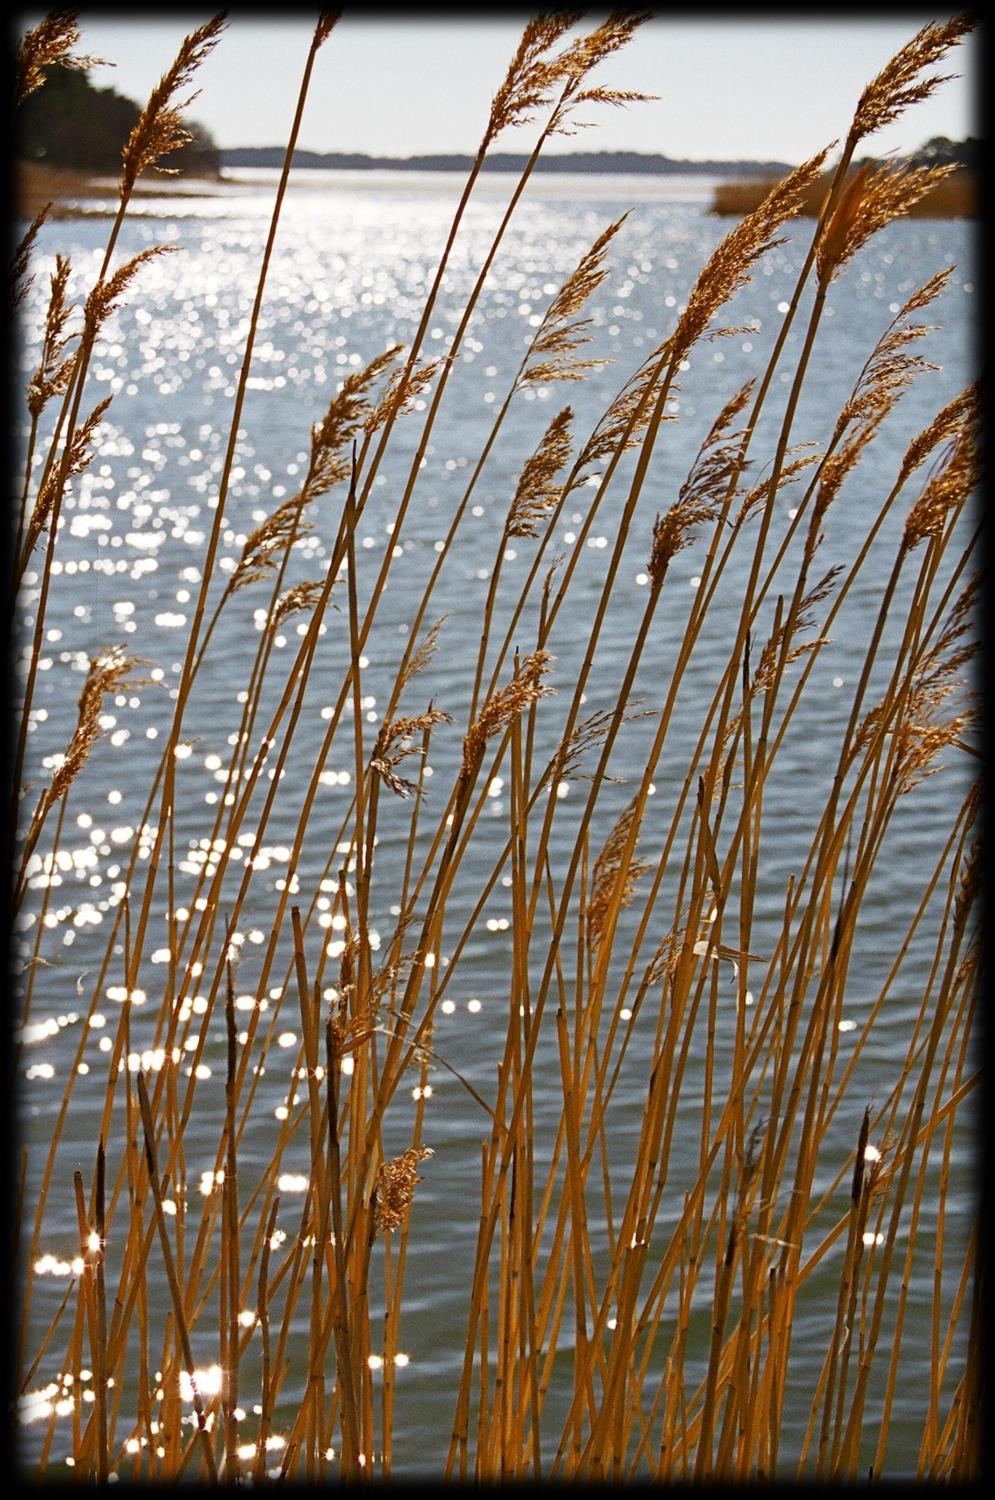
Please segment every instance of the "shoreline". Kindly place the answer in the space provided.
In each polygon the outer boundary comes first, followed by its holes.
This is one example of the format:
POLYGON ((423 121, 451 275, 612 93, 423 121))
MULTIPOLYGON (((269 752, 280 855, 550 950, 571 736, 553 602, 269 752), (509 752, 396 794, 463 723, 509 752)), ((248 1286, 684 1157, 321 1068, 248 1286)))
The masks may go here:
MULTIPOLYGON (((17 217, 31 222, 48 203, 50 220, 106 217, 115 214, 118 195, 116 179, 93 176, 72 169, 52 167, 38 163, 15 163, 15 208, 17 217), (84 207, 78 200, 91 200, 84 207)), ((978 218, 980 211, 980 184, 976 171, 960 168, 912 207, 910 218, 978 218)), ((223 196, 226 189, 244 184, 244 178, 224 171, 212 178, 174 177, 146 178, 138 183, 133 192, 136 199, 200 200, 223 196)), ((719 180, 712 190, 711 214, 723 217, 742 216, 756 208, 778 178, 762 177, 743 180, 719 180)), ((802 217, 818 215, 829 179, 825 176, 807 193, 797 212, 802 217)), ((348 173, 362 178, 362 172, 348 173)))

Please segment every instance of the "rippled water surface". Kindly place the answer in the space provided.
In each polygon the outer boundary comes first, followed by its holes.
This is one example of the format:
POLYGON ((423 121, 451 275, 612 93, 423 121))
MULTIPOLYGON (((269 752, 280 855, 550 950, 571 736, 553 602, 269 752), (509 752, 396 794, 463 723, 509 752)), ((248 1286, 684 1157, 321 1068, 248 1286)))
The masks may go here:
MULTIPOLYGON (((74 1068, 76 1084, 43 1233, 33 1309, 38 1336, 56 1310, 78 1249, 71 1172, 89 1174, 120 1005, 130 1006, 129 1067, 157 1066, 150 1050, 168 956, 165 938, 149 944, 135 995, 111 971, 87 1026, 87 1007, 169 723, 211 519, 271 199, 273 174, 258 173, 208 199, 144 199, 121 233, 121 257, 162 242, 176 250, 142 269, 97 348, 88 400, 113 393, 95 461, 66 502, 28 747, 28 778, 42 784, 67 741, 87 660, 113 641, 144 659, 147 684, 104 704, 103 737, 67 801, 55 868, 36 860, 22 936, 28 958, 43 927, 22 1061, 20 1111, 30 1155, 28 1201, 37 1189, 45 1141, 74 1068)), ((514 482, 552 416, 569 401, 582 439, 631 372, 671 330, 696 274, 730 224, 709 214, 706 183, 664 193, 644 179, 544 178, 531 186, 511 223, 466 333, 401 532, 391 527, 430 396, 401 422, 357 531, 357 586, 361 603, 388 555, 389 583, 363 655, 361 712, 371 745, 416 606, 523 352, 550 299, 605 225, 627 213, 610 252, 611 275, 590 305, 590 356, 610 360, 579 384, 527 388, 514 399, 482 473, 425 623, 445 616, 437 655, 410 691, 411 713, 433 699, 456 723, 435 736, 430 762, 436 785, 448 786, 465 726, 480 616, 514 482)), ((216 601, 249 533, 302 481, 311 430, 342 378, 414 334, 462 183, 447 174, 342 174, 301 173, 286 205, 262 313, 222 533, 216 601)), ((823 570, 852 560, 908 441, 970 379, 975 308, 972 232, 964 223, 920 220, 889 225, 832 286, 793 438, 821 444, 875 340, 913 289, 946 265, 957 266, 921 350, 935 366, 910 389, 832 511, 821 552, 823 570)), ((397 1469, 437 1471, 448 1445, 477 1226, 480 1150, 489 1120, 450 1070, 433 1067, 423 1133, 435 1156, 423 1166, 412 1217, 395 1425, 397 1469)), ((644 598, 653 517, 671 504, 718 409, 764 363, 790 298, 811 225, 801 220, 722 316, 738 332, 697 346, 674 394, 617 580, 584 712, 612 706, 644 598)), ((892 516, 817 665, 769 789, 753 946, 774 940, 787 886, 803 857, 904 516, 892 516)), ((209 838, 268 592, 266 585, 239 591, 223 609, 188 711, 177 775, 174 907, 182 912, 212 854, 209 838)), ((861 1020, 880 989, 967 781, 967 768, 950 752, 946 769, 905 799, 866 902, 846 995, 847 1019, 861 1020)), ((339 585, 242 916, 237 984, 247 1022, 293 839, 298 805, 347 665, 346 590, 339 585)), ((437 1023, 433 1046, 485 1099, 491 1097, 504 1038, 511 944, 509 892, 499 882, 467 945, 437 1023)), ((620 482, 586 537, 582 529, 593 485, 572 495, 558 528, 556 554, 584 554, 552 638, 552 681, 566 710, 627 486, 620 482)), ((863 1106, 887 1093, 916 1015, 930 948, 915 940, 849 1085, 853 1101, 826 1147, 825 1188, 852 1147, 863 1106)), ((258 1090, 239 1159, 246 1183, 267 1159, 298 1059, 299 1015, 279 1000, 287 955, 282 953, 262 996, 258 1090)), ((662 828, 738 620, 734 568, 713 603, 654 789, 662 828)), ((345 720, 323 771, 298 874, 306 899, 322 877, 315 915, 334 946, 335 848, 355 784, 352 719, 345 720)), ((445 354, 514 184, 494 174, 471 203, 425 341, 429 358, 445 354)), ((703 561, 702 542, 675 558, 633 692, 649 711, 661 705, 703 561)), ((184 1170, 189 1200, 209 1189, 224 1113, 224 1020, 207 1036, 184 1170)), ((47 226, 41 233, 27 332, 38 332, 53 253, 71 255, 74 288, 85 293, 100 266, 109 221, 95 217, 47 226)), ((508 830, 510 787, 496 777, 443 936, 441 965, 508 830)), ((371 922, 385 946, 396 922, 410 807, 384 798, 371 922)), ((916 1259, 898 1404, 919 1432, 933 1267, 928 1252, 916 1259)), ((811 1391, 835 1312, 838 1261, 827 1255, 821 1292, 798 1304, 790 1378, 811 1391)), ((343 501, 342 484, 312 509, 312 530, 295 551, 288 583, 322 575, 343 501)), ((606 818, 621 810, 653 735, 649 718, 631 723, 610 769, 621 781, 604 792, 606 818)), ((646 1078, 632 1066, 613 1101, 611 1155, 623 1164, 641 1120, 646 1078)), ((555 1129, 560 1095, 554 1036, 538 1060, 537 1141, 555 1129)), ((499 639, 536 544, 524 538, 505 552, 494 639, 499 639)), ((287 1153, 279 1225, 292 1236, 308 1168, 304 1137, 287 1153)), ((955 1153, 949 1239, 968 1234, 971 1201, 968 1149, 955 1153)), ((566 784, 551 857, 567 857, 586 782, 566 784)), ((270 705, 305 628, 293 615, 276 641, 270 705)), ((754 445, 758 474, 769 457, 786 387, 779 383, 754 445)), ((704 1039, 680 1104, 695 1154, 704 1039)), ((808 1416, 808 1400, 788 1413, 782 1452, 790 1457, 808 1416)), ((893 1420, 896 1467, 912 1467, 902 1410, 893 1420)), ((534 610, 520 622, 515 641, 527 652, 537 624, 534 610)), ((782 491, 773 535, 786 532, 794 499, 782 491)), ((239 879, 252 838, 241 834, 232 868, 239 879)), ((299 1371, 285 1384, 284 1418, 301 1388, 299 1371)), ((36 603, 39 569, 27 574, 27 615, 36 603)), ((426 822, 442 809, 429 781, 426 822)), ((57 1424, 53 1458, 69 1439, 57 1424)), ((654 853, 652 804, 644 838, 654 853)))

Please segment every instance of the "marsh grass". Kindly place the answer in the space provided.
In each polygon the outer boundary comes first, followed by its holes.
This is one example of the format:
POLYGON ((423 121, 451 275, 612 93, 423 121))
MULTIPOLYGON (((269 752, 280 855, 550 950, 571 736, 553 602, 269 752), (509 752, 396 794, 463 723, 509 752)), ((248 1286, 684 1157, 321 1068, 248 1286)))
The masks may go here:
MULTIPOLYGON (((895 815, 948 749, 971 753, 971 710, 961 684, 973 650, 977 393, 969 388, 890 461, 893 477, 849 562, 825 569, 818 554, 844 482, 886 438, 888 414, 929 367, 914 351, 947 277, 932 277, 869 342, 849 397, 813 452, 794 430, 831 285, 870 237, 929 190, 933 175, 849 173, 861 140, 941 82, 931 70, 970 28, 963 20, 925 27, 867 89, 830 177, 822 152, 769 191, 716 247, 667 337, 622 384, 588 435, 565 403, 521 463, 495 543, 489 586, 448 703, 420 690, 446 628, 432 613, 437 581, 459 556, 462 522, 518 392, 587 379, 589 322, 621 221, 605 228, 551 301, 498 409, 424 586, 378 728, 363 715, 365 655, 396 554, 390 545, 370 582, 357 566, 357 529, 389 453, 410 454, 393 516, 397 543, 425 465, 445 436, 445 397, 460 348, 540 150, 585 107, 637 102, 595 83, 597 63, 636 37, 641 16, 615 16, 582 33, 573 13, 529 20, 492 110, 411 342, 352 374, 314 423, 304 483, 252 532, 227 577, 216 566, 257 329, 298 130, 316 59, 338 16, 322 12, 308 52, 245 339, 223 466, 165 744, 130 851, 102 963, 83 995, 81 1037, 47 1141, 24 1147, 40 1164, 19 1209, 23 1283, 18 1390, 42 1425, 32 1471, 49 1475, 64 1446, 78 1480, 372 1479, 407 1469, 473 1480, 888 1476, 913 1259, 928 1256, 934 1290, 916 1450, 898 1463, 921 1478, 968 1479, 980 1453, 975 1241, 947 1196, 960 1124, 976 1081, 971 1044, 976 987, 977 790, 953 783, 948 829, 922 874, 920 903, 885 940, 886 977, 843 1053, 839 1040, 851 960, 895 815), (429 1079, 442 1067, 481 1135, 477 1242, 464 1278, 466 1321, 447 1452, 395 1451, 406 1281, 421 1178, 433 1173, 429 1079), (821 203, 771 359, 717 413, 676 499, 648 522, 650 461, 667 441, 679 371, 813 191, 821 203), (772 944, 763 870, 777 839, 765 815, 795 716, 839 613, 901 513, 906 517, 851 698, 818 749, 821 795, 802 862, 781 890, 772 944), (177 765, 220 623, 244 589, 264 600, 223 785, 204 834, 213 853, 178 906, 177 765), (509 889, 511 946, 495 1074, 466 1078, 444 1054, 435 1026, 497 883, 509 889), (485 153, 508 125, 533 119, 538 135, 441 361, 423 354, 433 312, 485 153), (238 951, 278 790, 295 801, 294 832, 246 1020, 238 993, 238 951), (912 945, 931 955, 919 976, 919 1010, 884 1093, 870 1104, 850 1087, 912 945), (694 546, 704 559, 661 703, 635 697, 677 555, 694 546), (606 707, 586 711, 628 542, 644 537, 646 585, 606 707), (554 645, 570 610, 583 542, 610 505, 612 536, 595 600, 573 624, 581 650, 574 681, 558 678, 554 645), (352 795, 317 882, 304 879, 306 837, 332 749, 351 766, 352 795), (82 1123, 74 1091, 91 1021, 109 984, 123 992, 97 1115, 82 1123), (40 1307, 36 1272, 52 1200, 72 1202, 79 1245, 65 1297, 40 1307), (789 1383, 791 1336, 817 1275, 837 1277, 812 1389, 789 1383), (247 1148, 263 1068, 290 1020, 299 1045, 264 1158, 247 1148), (298 749, 326 629, 348 647, 316 757, 298 749), (713 628, 720 587, 740 578, 720 666, 692 724, 682 691, 713 628), (218 1139, 204 1143, 202 1059, 223 1045, 218 1139), (329 544, 324 574, 300 581, 289 566, 295 545, 319 524, 329 544), (555 556, 562 507, 583 486, 590 497, 574 551, 555 556), (638 777, 617 791, 618 749, 634 727, 648 731, 638 777), (152 948, 169 950, 164 975, 141 1016, 131 1006, 152 948), (634 1132, 615 1140, 612 1107, 623 1082, 643 1099, 634 1132), (70 1118, 91 1155, 66 1179, 62 1146, 70 1118), (302 1163, 303 1194, 290 1231, 280 1181, 302 1163), (443 742, 451 779, 426 797, 430 752, 443 742), (501 569, 512 538, 533 549, 524 580, 501 569), (199 1207, 188 1174, 207 1143, 214 1161, 199 1207), (273 646, 289 617, 303 625, 288 668, 273 646), (774 529, 775 502, 789 483, 798 497, 786 533, 774 529), (503 822, 483 815, 498 771, 509 789, 503 822), (376 846, 388 826, 403 851, 387 877, 376 846), (673 797, 650 817, 656 778, 666 763, 673 797), (375 911, 400 913, 383 945, 371 939, 375 911), (781 1445, 787 1413, 804 1433, 790 1458, 781 1445), (773 439, 761 465, 753 449, 773 414, 773 439)), ((68 485, 98 454, 104 405, 87 394, 94 352, 115 302, 138 297, 151 249, 116 266, 116 246, 138 178, 181 140, 180 97, 223 30, 220 17, 192 33, 151 98, 125 151, 118 207, 98 277, 81 310, 67 306, 67 263, 57 258, 38 372, 29 386, 27 447, 8 615, 30 564, 39 576, 21 686, 11 849, 17 903, 37 918, 23 961, 15 1073, 30 1023, 67 806, 84 797, 103 696, 145 669, 114 645, 91 663, 63 758, 42 790, 24 790, 28 731, 68 485)), ((19 74, 28 90, 78 39, 64 16, 25 38, 19 74)), ((28 274, 34 224, 16 270, 28 274)))
MULTIPOLYGON (((947 176, 930 184, 927 192, 917 202, 909 205, 907 212, 914 217, 949 218, 977 218, 980 210, 980 190, 977 174, 967 169, 957 169, 947 176)), ((711 211, 720 215, 740 215, 753 210, 771 188, 771 180, 755 180, 720 183, 715 190, 711 211)), ((828 183, 820 181, 805 195, 799 208, 799 214, 818 217, 828 183)))

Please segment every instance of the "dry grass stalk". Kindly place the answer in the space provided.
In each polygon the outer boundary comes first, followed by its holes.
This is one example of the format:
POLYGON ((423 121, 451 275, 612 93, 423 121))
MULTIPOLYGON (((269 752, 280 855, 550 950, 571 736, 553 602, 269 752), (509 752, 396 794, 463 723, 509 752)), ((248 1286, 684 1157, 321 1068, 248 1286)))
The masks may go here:
POLYGON ((341 18, 343 13, 339 10, 329 9, 321 9, 319 13, 314 36, 314 48, 320 48, 330 35, 334 27, 341 18))
POLYGON ((277 630, 294 613, 313 610, 318 602, 324 589, 324 580, 306 580, 293 586, 277 599, 273 612, 273 629, 277 630))
POLYGON ((32 283, 29 268, 33 248, 39 232, 48 215, 49 204, 35 216, 18 245, 11 260, 8 274, 9 296, 9 310, 13 314, 22 303, 32 283))
POLYGON ((753 382, 749 381, 732 396, 716 418, 674 505, 654 522, 651 556, 646 567, 655 584, 659 586, 673 557, 693 542, 697 527, 719 517, 726 501, 731 483, 735 483, 743 467, 741 434, 726 436, 728 428, 742 410, 751 395, 753 382))
POLYGON ((537 15, 527 22, 515 54, 492 102, 488 122, 481 144, 480 153, 485 151, 503 130, 528 123, 533 118, 536 111, 548 102, 550 91, 560 77, 556 67, 544 56, 580 18, 581 11, 537 15))
POLYGON ((677 365, 702 335, 717 312, 747 281, 752 267, 774 245, 776 232, 795 213, 801 195, 819 173, 827 153, 822 151, 802 164, 773 187, 762 203, 730 232, 717 248, 696 280, 676 328, 664 347, 673 366, 677 365))
MULTIPOLYGON (((858 1167, 847 1212, 826 1230, 821 1179, 858 1050, 872 1046, 875 1008, 850 1056, 836 1042, 858 916, 895 807, 968 721, 949 707, 972 649, 965 641, 976 585, 962 586, 954 524, 977 471, 965 435, 976 396, 953 402, 908 449, 902 480, 944 443, 952 446, 914 510, 872 634, 826 805, 815 815, 801 874, 789 880, 770 961, 750 951, 763 908, 768 806, 780 743, 823 638, 803 640, 836 578, 808 579, 827 509, 919 363, 909 318, 937 295, 940 277, 915 292, 868 360, 803 503, 812 521, 798 560, 781 550, 762 582, 761 554, 773 504, 763 514, 741 617, 693 746, 676 770, 676 811, 661 810, 654 878, 637 886, 636 835, 671 731, 675 701, 728 561, 754 545, 740 523, 811 462, 790 445, 794 387, 769 478, 746 494, 737 523, 724 530, 781 341, 756 392, 745 386, 720 412, 672 509, 654 528, 654 582, 606 706, 578 721, 605 614, 679 362, 776 230, 782 202, 719 250, 674 333, 627 383, 566 480, 568 413, 556 418, 525 468, 503 536, 546 534, 587 464, 609 461, 592 517, 625 449, 640 449, 567 722, 545 771, 547 643, 573 573, 568 567, 556 599, 537 562, 515 605, 539 607, 538 647, 498 689, 505 653, 452 761, 453 784, 433 830, 419 825, 420 794, 402 809, 378 791, 422 792, 430 737, 444 713, 397 714, 398 696, 433 653, 440 621, 402 661, 375 740, 362 709, 363 649, 386 582, 386 562, 362 617, 355 580, 356 525, 403 402, 418 390, 420 330, 404 371, 376 407, 358 384, 311 434, 314 485, 343 477, 341 447, 378 429, 382 446, 351 464, 353 481, 325 580, 274 591, 240 725, 261 713, 273 631, 298 608, 314 611, 255 760, 238 744, 212 835, 212 874, 197 884, 196 916, 166 921, 171 956, 153 1041, 165 1059, 154 1083, 129 1078, 138 1025, 124 1004, 110 1056, 102 1124, 123 1120, 119 1183, 87 1208, 78 1179, 78 1224, 121 1250, 122 1266, 108 1331, 96 1275, 80 1288, 60 1367, 79 1390, 86 1359, 121 1390, 133 1346, 140 1348, 134 1461, 121 1452, 117 1394, 74 1409, 68 1443, 79 1470, 178 1479, 193 1465, 238 1481, 236 1405, 260 1379, 253 1482, 267 1478, 267 1443, 293 1407, 280 1479, 370 1478, 390 1468, 395 1394, 385 1366, 381 1408, 373 1385, 374 1307, 385 1307, 383 1360, 397 1350, 404 1260, 422 1139, 430 1057, 462 1077, 431 1048, 433 1018, 506 867, 513 915, 504 1044, 492 1090, 463 1083, 489 1118, 463 1372, 447 1472, 487 1479, 549 1476, 579 1478, 770 1477, 780 1472, 791 1333, 814 1265, 847 1239, 835 1330, 811 1409, 828 1472, 854 1475, 877 1345, 888 1362, 878 1473, 901 1363, 901 1318, 884 1323, 885 1300, 909 1277, 931 1146, 943 1132, 942 1196, 957 1108, 970 1091, 965 1062, 974 963, 965 935, 974 874, 956 827, 928 880, 950 879, 918 1018, 878 1128, 895 1142, 884 1171, 858 1167), (294 744, 324 604, 341 562, 349 562, 347 657, 337 704, 297 808, 297 821, 243 1045, 236 1028, 232 934, 258 894, 252 872, 294 744), (669 559, 711 523, 711 547, 637 789, 591 866, 615 749, 669 559), (292 907, 293 953, 279 985, 288 896, 311 878, 305 842, 326 757, 346 739, 356 790, 331 847, 307 911, 292 907), (209 1087, 199 1077, 222 1007, 227 1041, 224 1123, 199 1221, 186 1192, 196 1126, 209 1087), (234 1185, 254 1157, 239 1142, 258 1122, 263 1060, 271 1076, 295 978, 303 1038, 256 1187, 234 1185), (184 1415, 177 1375, 216 1326, 220 1297, 222 1390, 184 1415), (888 693, 877 718, 859 715, 890 609, 908 606, 888 693), (593 745, 600 751, 588 798, 556 859, 558 787, 593 745), (476 786, 488 745, 510 785, 509 820, 497 854, 484 843, 488 789, 476 786), (302 1149, 310 1169, 291 1244, 279 1256, 278 1186, 302 1149), (624 1067, 637 1068, 643 1108, 636 1136, 618 1144, 611 1109, 624 1067), (747 647, 781 564, 796 568, 753 676, 747 647), (371 921, 389 898, 399 915, 380 969, 373 971, 371 921), (398 890, 373 851, 403 817, 398 890), (484 855, 479 897, 454 947, 450 930, 464 920, 470 849, 484 855), (165 1266, 172 1320, 154 1327, 157 1234, 165 1266), (231 845, 253 836, 227 925, 231 845), (860 1230, 870 1210, 886 1231, 884 1254, 865 1254, 860 1230), (260 1349, 239 1318, 255 1281, 260 1349), (559 1098, 542 1075, 544 1041, 557 1048, 559 1098), (622 955, 616 914, 629 905, 638 931, 622 955), (685 1174, 688 1086, 701 1090, 685 1174), (337 962, 314 930, 330 921, 343 938, 337 962), (904 555, 928 538, 915 581, 903 578, 904 555), (411 1114, 400 1083, 416 1065, 421 1093, 411 1114), (897 1229, 914 1216, 903 1266, 894 1265, 897 1229), (788 705, 781 703, 786 668, 806 658, 788 705), (396 775, 401 760, 421 750, 417 784, 396 775), (746 962, 766 966, 751 1010, 746 962), (417 912, 417 951, 400 951, 417 912), (304 962, 311 941, 321 941, 316 971, 304 962)), ((549 132, 567 127, 575 104, 625 100, 585 85, 586 70, 629 36, 640 18, 614 17, 552 59, 547 55, 576 17, 530 22, 503 97, 504 123, 549 105, 549 132)), ((933 1317, 933 1390, 921 1450, 937 1468, 969 1464, 973 1371, 945 1413, 939 1374, 958 1363, 953 1327, 967 1291, 962 1275, 945 1345, 933 1317)), ((146 811, 152 865, 163 862, 169 909, 178 901, 171 755, 198 669, 197 614, 167 753, 168 776, 146 811)), ((242 577, 286 563, 305 491, 250 539, 242 577)), ((125 900, 123 978, 133 987, 158 922, 152 873, 134 932, 125 900)), ((601 275, 601 237, 561 309, 567 330, 601 275)), ((395 540, 453 362, 446 356, 394 529, 395 540)), ((875 512, 831 609, 856 579, 899 485, 875 512)), ((895 975, 928 910, 929 883, 907 933, 896 933, 895 975)), ((120 928, 115 926, 86 1021, 101 1001, 120 928)), ((497 588, 496 566, 484 609, 478 685, 497 588)), ((40 1445, 42 1472, 52 1460, 55 1416, 40 1445)), ((43 1173, 42 1198, 55 1180, 55 1139, 43 1173)), ((799 388, 819 317, 814 316, 799 364, 799 388)), ((205 579, 212 574, 218 524, 205 550, 205 579)), ((332 12, 320 15, 314 46, 332 29, 332 12)), ((124 882, 137 898, 137 853, 124 882)), ((52 1134, 63 1133, 70 1083, 52 1134)))
POLYGON ((103 323, 116 308, 120 299, 141 267, 161 255, 172 253, 174 246, 150 246, 139 252, 121 266, 107 279, 101 278, 88 296, 84 305, 84 320, 85 336, 88 342, 92 342, 103 323))
POLYGON ((980 388, 975 384, 967 388, 944 407, 927 427, 910 442, 903 460, 899 478, 902 482, 925 462, 931 452, 955 438, 966 421, 976 421, 979 413, 980 388))
POLYGON ((368 436, 383 428, 389 428, 397 417, 414 409, 416 403, 436 378, 449 364, 451 356, 440 356, 439 358, 393 372, 381 400, 368 414, 364 423, 364 430, 368 436))
POLYGON ((938 538, 942 533, 951 511, 962 506, 976 489, 981 479, 980 458, 971 428, 962 417, 953 437, 948 440, 946 453, 909 512, 905 525, 902 542, 903 551, 910 552, 928 538, 938 538))
POLYGON ((618 108, 629 103, 649 100, 653 97, 636 91, 611 89, 600 86, 582 87, 589 74, 605 59, 629 43, 639 27, 652 18, 652 13, 617 11, 610 15, 591 32, 568 46, 553 65, 556 78, 565 80, 563 90, 551 117, 550 134, 572 135, 589 122, 573 120, 573 110, 585 103, 599 103, 618 108))
POLYGON ((448 616, 442 616, 431 625, 415 650, 403 665, 398 675, 398 693, 402 692, 415 675, 426 668, 433 658, 436 651, 441 630, 448 616))

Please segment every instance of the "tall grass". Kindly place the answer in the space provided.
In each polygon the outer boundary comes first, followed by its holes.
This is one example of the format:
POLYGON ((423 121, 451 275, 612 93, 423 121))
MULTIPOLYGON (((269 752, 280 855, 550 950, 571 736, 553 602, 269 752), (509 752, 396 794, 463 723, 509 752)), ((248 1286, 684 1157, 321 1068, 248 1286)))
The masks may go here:
MULTIPOLYGON (((942 82, 931 70, 970 28, 963 20, 923 28, 864 92, 827 187, 773 353, 715 416, 677 497, 658 512, 651 465, 669 443, 678 376, 825 171, 825 151, 796 169, 725 235, 671 327, 585 434, 565 406, 521 460, 475 629, 454 649, 433 609, 438 579, 458 568, 465 520, 509 412, 524 390, 585 381, 592 314, 622 221, 604 228, 539 320, 436 552, 376 726, 365 715, 364 673, 409 510, 447 443, 449 385, 486 281, 541 149, 584 108, 637 101, 598 85, 597 64, 637 36, 642 17, 616 15, 584 32, 568 13, 530 20, 496 98, 411 341, 350 374, 314 424, 303 482, 253 531, 227 574, 218 565, 259 321, 305 99, 338 14, 322 12, 308 52, 243 347, 224 459, 167 726, 98 972, 79 978, 80 1039, 46 1140, 26 1143, 18 1228, 22 1271, 17 1387, 38 1438, 30 1470, 96 1480, 366 1479, 413 1471, 473 1480, 888 1476, 965 1479, 979 1466, 977 1233, 964 1234, 948 1187, 976 1075, 971 1043, 976 987, 977 790, 958 781, 915 908, 881 939, 885 981, 841 1048, 850 967, 903 804, 950 749, 973 753, 962 679, 973 650, 977 393, 969 387, 890 460, 891 486, 865 513, 852 558, 826 571, 818 555, 840 493, 889 442, 889 414, 929 366, 914 351, 949 275, 931 276, 869 340, 848 399, 812 447, 796 432, 833 285, 871 237, 930 190, 937 172, 849 171, 860 142, 942 82), (397 1449, 409 1255, 419 1232, 419 1181, 433 1174, 431 1078, 454 1078, 446 1103, 482 1131, 474 1254, 444 1268, 466 1298, 448 1448, 397 1449), (800 864, 770 903, 782 753, 841 611, 875 566, 886 579, 852 693, 812 757, 818 797, 800 864), (241 591, 255 590, 262 627, 237 669, 237 721, 197 873, 185 879, 176 847, 183 749, 206 709, 196 693, 241 591), (500 132, 532 118, 537 138, 442 359, 426 360, 425 342, 478 175, 500 132), (511 911, 496 1072, 463 1076, 436 1026, 499 887, 511 911), (914 944, 919 1008, 886 1090, 869 1103, 852 1086, 914 944), (673 559, 694 545, 701 578, 658 698, 637 700, 671 591, 673 559), (626 546, 643 538, 646 586, 618 667, 603 669, 626 546), (79 1244, 64 1298, 42 1298, 37 1282, 48 1222, 69 1205, 79 1244), (904 1369, 910 1276, 926 1254, 933 1282, 928 1373, 904 1369), (91 1029, 109 986, 121 997, 92 1118, 75 1097, 91 1029), (379 569, 359 569, 359 525, 389 461, 398 503, 379 569), (300 748, 330 632, 346 647, 315 755, 300 748), (294 829, 273 909, 262 900, 257 876, 278 798, 294 829), (595 598, 576 612, 578 566, 599 515, 611 533, 595 598), (789 1376, 793 1329, 816 1319, 822 1368, 809 1389, 789 1376), (351 803, 331 834, 320 796, 332 753, 351 768, 351 803), (918 1380, 915 1452, 889 1444, 897 1394, 918 1380), (259 1097, 288 1028, 297 1048, 277 1115, 259 1097), (314 526, 329 545, 324 574, 301 581, 291 562, 314 526), (240 995, 239 954, 252 921, 266 928, 253 992, 240 995), (589 498, 573 549, 557 558, 558 525, 582 491, 589 498), (437 649, 447 649, 448 702, 420 689, 437 649), (613 1111, 624 1088, 643 1100, 635 1131, 618 1136, 613 1111), (618 792, 621 751, 638 734, 639 773, 618 792), (719 646, 721 664, 689 708, 687 685, 719 646), (274 648, 291 617, 301 626, 289 668, 274 648), (503 567, 512 540, 533 550, 524 577, 503 567), (557 675, 560 640, 579 648, 574 680, 557 675), (214 1161, 198 1200, 189 1173, 206 1148, 214 1161), (504 819, 485 816, 498 774, 507 790, 504 819), (300 1210, 284 1204, 286 1174, 304 1179, 300 1210), (67 1127, 89 1154, 66 1172, 67 1127), (389 908, 397 921, 379 946, 373 924, 389 908), (797 499, 785 530, 779 501, 789 483, 797 499), (733 619, 715 601, 737 579, 733 619), (221 1049, 223 1085, 201 1063, 221 1049), (837 1289, 810 1312, 817 1279, 837 1289), (785 1456, 786 1419, 804 1434, 785 1456)), ((12 1076, 19 1074, 57 920, 50 895, 69 808, 83 802, 106 699, 142 685, 153 648, 109 646, 91 661, 62 757, 43 786, 28 788, 29 738, 70 482, 99 456, 105 402, 93 403, 93 365, 111 310, 134 297, 158 246, 120 263, 115 252, 137 178, 181 140, 180 96, 223 31, 221 17, 192 33, 154 93, 124 154, 118 207, 95 283, 80 308, 68 301, 68 262, 58 256, 28 412, 8 615, 24 639, 10 845, 16 909, 27 912, 12 1076)), ((60 15, 26 36, 19 59, 22 92, 78 43, 75 24, 60 15)), ((33 224, 14 268, 22 289, 40 222, 33 224)))

